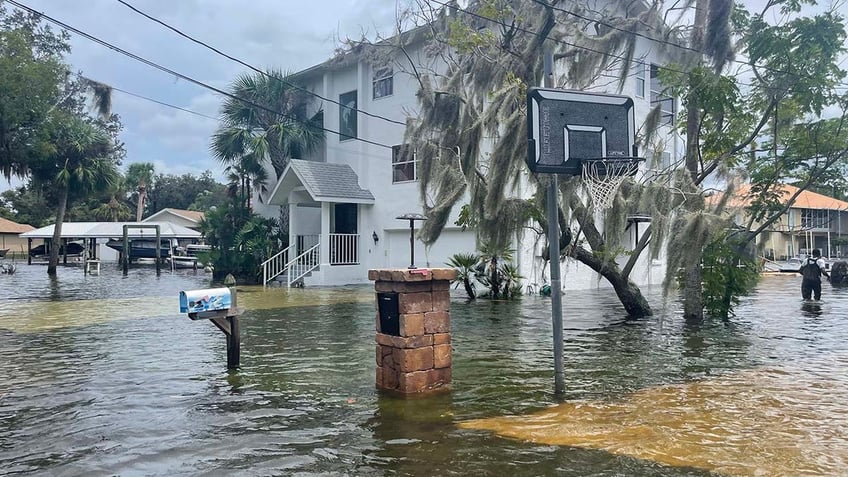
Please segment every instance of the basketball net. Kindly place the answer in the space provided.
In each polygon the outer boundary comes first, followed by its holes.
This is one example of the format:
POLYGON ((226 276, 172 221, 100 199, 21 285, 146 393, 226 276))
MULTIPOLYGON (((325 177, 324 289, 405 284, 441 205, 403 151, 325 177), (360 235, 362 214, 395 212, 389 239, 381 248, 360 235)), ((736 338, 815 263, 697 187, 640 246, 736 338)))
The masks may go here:
POLYGON ((595 207, 606 210, 612 207, 617 190, 626 178, 635 174, 638 169, 638 161, 629 159, 583 159, 582 164, 582 177, 585 189, 595 207))

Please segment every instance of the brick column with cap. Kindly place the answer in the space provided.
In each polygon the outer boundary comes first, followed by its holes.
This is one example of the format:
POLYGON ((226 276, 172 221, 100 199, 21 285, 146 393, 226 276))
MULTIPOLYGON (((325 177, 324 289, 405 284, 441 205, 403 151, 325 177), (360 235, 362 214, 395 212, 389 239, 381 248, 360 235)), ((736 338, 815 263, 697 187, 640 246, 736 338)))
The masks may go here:
POLYGON ((435 269, 418 268, 414 269, 375 269, 368 272, 369 279, 375 281, 375 288, 378 304, 376 318, 376 384, 378 388, 394 391, 406 395, 425 393, 448 389, 451 381, 450 289, 450 281, 456 277, 455 269, 435 269), (384 316, 384 320, 396 319, 390 330, 381 330, 380 301, 381 297, 387 300, 397 300, 397 317, 384 316))

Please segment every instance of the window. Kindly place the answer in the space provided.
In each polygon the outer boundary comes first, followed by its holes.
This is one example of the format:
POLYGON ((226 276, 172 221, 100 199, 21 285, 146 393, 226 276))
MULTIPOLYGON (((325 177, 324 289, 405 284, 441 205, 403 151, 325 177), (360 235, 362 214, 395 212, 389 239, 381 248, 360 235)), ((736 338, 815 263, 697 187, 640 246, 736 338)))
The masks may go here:
POLYGON ((417 181, 417 158, 415 152, 411 150, 409 145, 405 144, 403 145, 397 145, 392 147, 392 182, 395 183, 417 181))
POLYGON ((340 141, 357 138, 357 90, 339 95, 339 131, 340 141))
POLYGON ((817 229, 829 227, 828 211, 820 209, 801 209, 801 222, 802 229, 817 229))
POLYGON ((635 93, 636 97, 641 98, 645 97, 646 80, 645 69, 645 63, 638 61, 634 64, 635 72, 636 91, 635 93))
POLYGON ((373 99, 376 99, 393 95, 393 69, 390 65, 385 67, 374 68, 373 79, 373 99))
POLYGON ((674 117, 676 113, 675 99, 665 94, 664 88, 659 79, 659 66, 651 63, 650 70, 650 94, 651 106, 653 107, 659 104, 661 108, 661 117, 659 125, 664 126, 669 126, 673 125, 674 117))

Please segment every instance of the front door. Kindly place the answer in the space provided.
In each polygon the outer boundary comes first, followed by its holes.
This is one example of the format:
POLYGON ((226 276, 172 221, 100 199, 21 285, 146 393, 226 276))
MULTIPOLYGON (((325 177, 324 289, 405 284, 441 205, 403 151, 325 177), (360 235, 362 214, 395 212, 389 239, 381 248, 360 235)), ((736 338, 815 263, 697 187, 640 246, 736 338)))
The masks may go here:
POLYGON ((339 203, 334 205, 334 216, 332 226, 332 233, 330 237, 330 264, 346 265, 358 263, 358 204, 339 203))
POLYGON ((334 220, 332 232, 338 234, 357 234, 357 227, 358 219, 357 215, 358 209, 357 204, 341 203, 336 203, 334 209, 334 220))

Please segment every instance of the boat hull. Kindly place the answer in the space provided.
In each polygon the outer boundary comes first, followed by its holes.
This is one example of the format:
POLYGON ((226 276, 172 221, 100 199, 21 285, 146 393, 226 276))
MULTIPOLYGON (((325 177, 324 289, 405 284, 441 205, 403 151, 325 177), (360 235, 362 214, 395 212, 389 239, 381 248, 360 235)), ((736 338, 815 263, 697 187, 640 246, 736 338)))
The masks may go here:
MULTIPOLYGON (((145 258, 152 259, 156 259, 156 253, 155 240, 130 240, 130 246, 129 259, 134 259, 145 258)), ((163 240, 160 245, 160 258, 166 258, 170 256, 171 247, 167 240, 163 240)), ((109 240, 105 245, 119 252, 123 252, 123 240, 109 240)))

